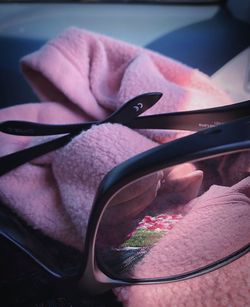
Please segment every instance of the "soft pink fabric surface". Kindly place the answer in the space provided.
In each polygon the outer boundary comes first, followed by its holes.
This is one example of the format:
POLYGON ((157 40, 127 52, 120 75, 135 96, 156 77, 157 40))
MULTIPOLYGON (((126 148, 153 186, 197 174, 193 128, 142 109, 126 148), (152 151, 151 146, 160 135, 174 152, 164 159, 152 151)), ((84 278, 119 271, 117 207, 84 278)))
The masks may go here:
MULTIPOLYGON (((196 70, 161 55, 103 36, 73 28, 66 31, 36 52, 23 58, 21 62, 23 73, 38 96, 42 103, 17 106, 0 111, 0 121, 11 119, 27 120, 43 123, 72 123, 104 118, 130 98, 145 92, 156 91, 163 92, 164 96, 157 105, 147 112, 148 114, 208 107, 223 105, 230 103, 228 96, 218 89, 207 76, 196 70)), ((177 132, 163 131, 144 131, 140 134, 120 125, 104 124, 82 133, 65 147, 28 163, 0 178, 0 198, 35 228, 40 228, 45 234, 82 250, 89 213, 97 186, 105 174, 115 166, 133 155, 179 136, 177 132)), ((34 138, 10 136, 0 133, 0 154, 3 155, 43 141, 48 138, 34 138)), ((170 286, 152 286, 152 291, 147 291, 148 295, 157 300, 158 306, 167 306, 166 296, 170 294, 167 289, 180 289, 177 283, 170 286)), ((129 306, 141 306, 141 289, 130 288, 129 300, 122 298, 129 306)), ((249 268, 244 270, 234 271, 235 276, 239 277, 245 286, 249 277, 249 268)), ((203 291, 196 279, 187 282, 191 287, 194 296, 203 291)), ((214 279, 206 276, 200 278, 205 281, 209 280, 208 285, 217 279, 213 272, 214 279)), ((180 302, 172 300, 171 306, 182 306, 180 302)), ((199 185, 200 175, 196 174, 194 182, 199 185)), ((246 269, 246 264, 242 258, 239 263, 246 269)), ((246 297, 246 289, 241 296, 246 297)), ((231 285, 230 278, 226 281, 231 285)))
POLYGON ((154 306, 161 307, 214 307, 246 307, 250 305, 250 264, 250 255, 248 254, 236 261, 220 269, 199 277, 180 282, 159 285, 135 286, 128 288, 121 288, 115 292, 126 307, 142 307, 140 306, 150 307, 154 306))

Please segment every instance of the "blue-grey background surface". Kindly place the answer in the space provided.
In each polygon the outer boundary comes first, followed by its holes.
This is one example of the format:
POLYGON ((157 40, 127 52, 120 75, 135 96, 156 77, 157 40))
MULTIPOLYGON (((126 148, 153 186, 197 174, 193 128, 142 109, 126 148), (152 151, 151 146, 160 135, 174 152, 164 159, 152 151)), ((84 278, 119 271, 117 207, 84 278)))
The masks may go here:
POLYGON ((37 100, 19 71, 19 61, 21 57, 41 47, 48 39, 52 38, 68 27, 73 26, 100 33, 141 46, 149 48, 171 57, 211 75, 242 51, 250 45, 250 25, 245 18, 246 10, 243 6, 244 18, 239 19, 239 5, 234 15, 228 8, 235 7, 235 1, 231 0, 228 6, 221 7, 216 5, 201 6, 187 5, 111 4, 0 4, 0 77, 1 107, 15 104, 28 102, 37 100))

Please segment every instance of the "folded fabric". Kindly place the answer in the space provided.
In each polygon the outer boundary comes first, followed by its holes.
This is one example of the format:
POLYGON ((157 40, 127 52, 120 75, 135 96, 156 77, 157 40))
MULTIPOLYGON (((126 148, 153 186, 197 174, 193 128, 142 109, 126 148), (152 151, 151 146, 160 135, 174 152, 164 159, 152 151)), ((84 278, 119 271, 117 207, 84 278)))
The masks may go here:
MULTIPOLYGON (((181 110, 187 110, 224 105, 230 103, 230 98, 213 84, 207 76, 196 70, 156 53, 103 36, 87 32, 79 29, 71 28, 49 42, 38 51, 23 58, 21 62, 22 71, 42 103, 36 104, 31 103, 6 109, 0 111, 0 121, 11 119, 25 120, 43 123, 65 123, 84 122, 94 119, 103 119, 131 98, 144 92, 159 91, 163 93, 163 98, 146 114, 156 114, 181 110)), ((53 238, 82 250, 89 214, 98 185, 102 179, 113 167, 138 153, 180 136, 183 133, 176 131, 143 131, 137 132, 117 124, 103 124, 92 128, 76 137, 64 148, 38 158, 14 170, 0 178, 0 199, 16 212, 29 224, 53 238)), ((144 187, 138 187, 138 194, 127 193, 127 205, 131 201, 136 205, 146 189, 153 195, 158 189, 157 180, 163 176, 166 180, 166 187, 178 185, 186 193, 181 194, 190 200, 197 196, 197 191, 201 184, 203 174, 192 167, 178 173, 182 176, 169 176, 165 173, 159 173, 144 187)), ((47 138, 16 137, 0 133, 0 154, 2 155, 28 147, 46 140, 47 138)), ((124 296, 119 296, 131 306, 139 306, 140 290, 130 288, 129 300, 124 296)), ((117 198, 113 205, 114 210, 119 207, 120 202, 117 198)), ((164 299, 159 295, 159 305, 166 305, 164 299)), ((179 169, 173 169, 173 174, 177 174, 179 169)), ((146 200, 141 209, 148 205, 146 200)))

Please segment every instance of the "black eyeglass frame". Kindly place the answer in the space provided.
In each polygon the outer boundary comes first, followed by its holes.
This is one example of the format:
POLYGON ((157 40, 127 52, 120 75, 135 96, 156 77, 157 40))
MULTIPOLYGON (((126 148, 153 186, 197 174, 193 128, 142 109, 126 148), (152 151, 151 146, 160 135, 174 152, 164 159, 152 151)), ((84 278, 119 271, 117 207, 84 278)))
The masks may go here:
MULTIPOLYGON (((57 266, 56 260, 45 254, 43 247, 32 238, 27 240, 26 234, 19 236, 23 230, 14 221, 9 221, 0 215, 0 235, 2 235, 19 247, 60 282, 65 285, 74 283, 82 290, 93 294, 97 294, 108 290, 114 287, 138 284, 151 284, 173 282, 187 279, 207 273, 219 268, 237 259, 250 251, 250 243, 246 246, 225 258, 211 264, 205 267, 183 274, 164 278, 148 279, 115 279, 99 265, 95 255, 95 246, 96 236, 101 219, 105 209, 112 197, 128 184, 141 177, 166 167, 181 163, 189 162, 222 154, 250 149, 250 101, 240 104, 240 113, 236 106, 232 106, 209 109, 212 110, 209 114, 210 122, 219 108, 219 115, 223 114, 222 108, 230 108, 230 118, 224 117, 230 122, 210 128, 202 130, 193 134, 159 146, 135 156, 119 165, 110 171, 102 181, 98 189, 94 203, 90 215, 86 234, 85 247, 81 265, 75 272, 66 272, 61 268, 57 266), (241 119, 230 121, 232 117, 241 119)), ((199 110, 195 111, 182 112, 182 116, 191 112, 198 113, 205 110, 199 110)), ((150 119, 156 120, 159 115, 147 116, 150 119)), ((133 119, 130 123, 142 118, 146 116, 133 119)), ((73 138, 71 133, 65 136, 73 138)), ((142 119, 143 123, 145 130, 145 119, 142 119)), ((159 121, 156 125, 159 127, 159 121)))

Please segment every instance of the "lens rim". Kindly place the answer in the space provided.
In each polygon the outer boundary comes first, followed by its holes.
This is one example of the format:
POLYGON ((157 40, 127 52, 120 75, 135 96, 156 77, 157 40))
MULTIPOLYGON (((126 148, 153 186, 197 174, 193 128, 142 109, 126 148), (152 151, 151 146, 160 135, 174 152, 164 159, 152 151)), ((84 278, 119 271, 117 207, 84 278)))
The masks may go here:
POLYGON ((188 273, 172 276, 171 278, 141 279, 122 278, 118 279, 107 272, 99 265, 95 256, 95 246, 96 238, 101 219, 109 202, 120 190, 133 181, 163 168, 173 166, 180 163, 190 162, 227 153, 231 153, 250 149, 250 131, 249 127, 250 121, 250 116, 241 119, 215 127, 200 131, 196 133, 159 146, 138 155, 128 160, 114 168, 110 173, 106 175, 99 187, 91 213, 87 230, 85 245, 86 253, 82 265, 82 277, 80 281, 89 292, 94 293, 98 293, 114 287, 125 285, 164 283, 183 280, 199 276, 217 269, 235 260, 249 252, 250 248, 250 243, 243 248, 228 256, 205 267, 197 269, 188 273))
POLYGON ((98 266, 101 271, 110 278, 120 281, 126 282, 130 284, 149 284, 168 283, 178 281, 180 281, 192 278, 203 275, 210 272, 222 267, 236 260, 242 256, 250 252, 250 243, 249 243, 239 250, 229 255, 210 264, 200 268, 187 272, 180 274, 173 275, 164 277, 146 278, 129 278, 123 277, 118 279, 118 278, 111 275, 102 265, 98 263, 98 266))

